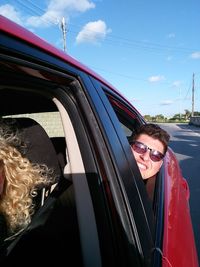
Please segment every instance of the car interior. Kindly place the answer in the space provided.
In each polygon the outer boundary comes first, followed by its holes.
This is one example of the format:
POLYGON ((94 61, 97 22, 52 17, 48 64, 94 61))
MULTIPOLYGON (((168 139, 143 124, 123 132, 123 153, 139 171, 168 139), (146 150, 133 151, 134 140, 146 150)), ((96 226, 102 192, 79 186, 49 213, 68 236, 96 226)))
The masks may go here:
POLYGON ((44 164, 53 169, 58 178, 57 183, 48 188, 41 189, 35 199, 36 212, 35 212, 31 222, 25 230, 7 238, 3 247, 0 252, 0 262, 6 266, 19 263, 24 255, 32 259, 32 264, 37 264, 40 257, 40 263, 49 264, 61 264, 66 256, 66 251, 68 251, 68 261, 77 266, 83 266, 82 249, 85 247, 90 248, 84 251, 85 261, 92 265, 99 266, 98 260, 100 257, 96 226, 92 208, 89 204, 91 202, 89 193, 87 193, 88 187, 86 180, 84 167, 77 139, 69 116, 66 110, 57 98, 46 92, 28 91, 24 90, 21 84, 24 80, 20 80, 20 87, 12 84, 7 85, 1 84, 0 93, 1 118, 20 130, 25 141, 28 145, 27 156, 30 161, 34 163, 44 164), (46 120, 42 120, 43 125, 36 119, 38 114, 45 114, 54 129, 60 120, 62 127, 62 133, 48 133, 48 127, 46 127, 46 120), (88 257, 91 250, 98 254, 98 257, 88 257), (89 234, 80 236, 79 229, 81 227, 83 233, 89 234), (14 100, 13 105, 9 105, 11 96, 14 100), (57 117, 51 120, 51 115, 56 113, 57 117), (76 185, 76 193, 74 190, 74 185, 76 185), (90 225, 90 231, 88 232, 88 225, 90 225), (76 251, 76 257, 74 257, 74 251, 76 251), (37 254, 37 258, 33 257, 37 254), (77 218, 78 213, 79 221, 77 218))
MULTIPOLYGON (((68 251, 75 249, 78 256, 78 247, 80 250, 80 244, 77 221, 72 181, 64 177, 63 166, 66 157, 60 149, 60 143, 64 141, 62 137, 51 140, 42 126, 34 120, 30 118, 4 118, 3 122, 10 123, 22 132, 24 140, 27 144, 27 158, 33 163, 45 164, 52 169, 53 169, 57 178, 57 183, 51 186, 51 188, 42 188, 34 200, 35 201, 36 211, 29 226, 22 232, 18 233, 18 235, 10 236, 6 241, 6 256, 4 264, 10 264, 17 261, 18 262, 24 253, 34 259, 33 255, 36 253, 40 259, 48 263, 48 256, 53 252, 57 263, 64 259, 59 255, 64 255, 68 243, 69 245, 68 251), (55 149, 53 142, 59 145, 55 149), (64 241, 68 238, 68 242, 64 241)), ((79 267, 81 263, 81 251, 79 250, 79 256, 74 259, 79 267)), ((53 258, 49 258, 52 264, 53 258)))

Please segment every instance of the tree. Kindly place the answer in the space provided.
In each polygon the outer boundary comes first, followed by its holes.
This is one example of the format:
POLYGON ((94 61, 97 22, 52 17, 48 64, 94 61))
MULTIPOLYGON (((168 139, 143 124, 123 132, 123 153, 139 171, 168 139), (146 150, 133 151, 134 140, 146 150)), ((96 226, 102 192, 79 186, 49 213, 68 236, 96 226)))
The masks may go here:
POLYGON ((185 111, 185 120, 188 120, 190 118, 191 114, 192 113, 188 110, 187 109, 183 110, 185 111))
POLYGON ((152 121, 152 117, 149 115, 144 115, 145 120, 148 121, 152 121))

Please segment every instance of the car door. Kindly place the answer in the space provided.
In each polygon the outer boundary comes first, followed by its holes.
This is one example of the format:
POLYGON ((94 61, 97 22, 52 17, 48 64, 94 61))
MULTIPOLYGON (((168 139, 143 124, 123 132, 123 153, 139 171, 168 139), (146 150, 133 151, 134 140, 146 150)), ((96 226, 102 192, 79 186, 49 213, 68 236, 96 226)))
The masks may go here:
MULTIPOLYGON (((154 235, 154 227, 152 209, 143 181, 141 177, 129 146, 128 139, 133 133, 136 128, 143 123, 145 123, 144 120, 137 110, 136 110, 117 92, 109 89, 109 87, 104 84, 100 83, 96 80, 92 79, 93 84, 96 88, 104 107, 104 112, 107 112, 108 119, 111 123, 113 129, 105 128, 106 134, 106 138, 109 139, 109 146, 111 147, 115 163, 117 167, 119 177, 117 178, 123 189, 124 197, 127 200, 126 205, 127 203, 130 218, 134 218, 134 223, 132 220, 133 226, 132 224, 133 229, 137 229, 137 240, 140 244, 141 254, 146 253, 147 258, 152 256, 150 252, 152 250, 154 235)), ((99 111, 99 116, 102 116, 101 122, 106 123, 104 115, 101 107, 99 111)))
MULTIPOLYGON (((134 127, 144 122, 139 113, 130 106, 127 101, 108 85, 94 76, 93 77, 82 67, 74 65, 66 59, 45 51, 38 46, 27 42, 4 32, 1 36, 1 116, 15 116, 21 114, 32 114, 58 112, 61 119, 63 136, 66 143, 66 164, 63 169, 63 176, 71 181, 73 185, 74 206, 77 216, 78 232, 81 249, 80 255, 83 266, 150 266, 152 259, 152 253, 154 245, 154 225, 152 208, 142 180, 127 139, 113 106, 121 113, 121 120, 128 118, 128 122, 134 127), (14 98, 14 102, 10 105, 10 98, 14 98)), ((30 247, 35 250, 37 246, 32 242, 32 238, 26 231, 24 236, 19 239, 12 249, 19 258, 23 255, 23 249, 30 247)), ((40 252, 45 262, 56 260, 60 262, 66 257, 62 253, 58 254, 57 243, 46 241, 45 245, 55 252, 56 258, 52 253, 50 258, 40 252)), ((70 250, 67 235, 71 231, 66 231, 66 236, 60 236, 59 243, 63 242, 69 250, 69 256, 74 252, 70 250)), ((37 243, 40 244, 44 236, 38 236, 37 243)), ((57 224, 52 226, 51 230, 55 231, 57 224)), ((54 125, 53 119, 50 124, 54 125)))

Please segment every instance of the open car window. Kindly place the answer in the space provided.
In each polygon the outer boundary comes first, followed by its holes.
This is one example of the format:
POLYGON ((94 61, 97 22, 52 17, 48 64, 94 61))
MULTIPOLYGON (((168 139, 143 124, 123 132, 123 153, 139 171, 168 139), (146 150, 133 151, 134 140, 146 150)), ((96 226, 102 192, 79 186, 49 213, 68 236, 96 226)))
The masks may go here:
MULTIPOLYGON (((162 166, 156 177, 151 178, 146 182, 145 186, 149 199, 151 203, 152 210, 154 214, 155 222, 154 244, 156 248, 162 250, 163 236, 164 214, 163 212, 164 208, 164 170, 163 166, 162 166)), ((122 129, 129 143, 131 141, 136 129, 142 124, 146 123, 139 113, 131 108, 127 106, 127 104, 120 97, 111 95, 107 93, 108 100, 109 100, 118 119, 122 129)), ((161 261, 161 253, 158 258, 154 258, 155 261, 161 261)))

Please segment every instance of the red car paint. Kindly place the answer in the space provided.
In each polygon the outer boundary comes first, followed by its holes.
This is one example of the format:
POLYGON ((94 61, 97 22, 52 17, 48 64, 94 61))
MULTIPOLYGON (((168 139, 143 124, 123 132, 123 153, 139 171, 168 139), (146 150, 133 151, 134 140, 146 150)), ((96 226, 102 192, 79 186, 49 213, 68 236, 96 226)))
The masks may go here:
POLYGON ((173 152, 169 149, 169 151, 166 156, 165 160, 166 164, 165 171, 166 175, 165 176, 165 204, 164 225, 163 256, 163 267, 188 266, 198 266, 198 262, 196 249, 192 225, 190 217, 190 210, 188 201, 189 197, 189 188, 186 180, 182 177, 180 168, 175 157, 173 152))

